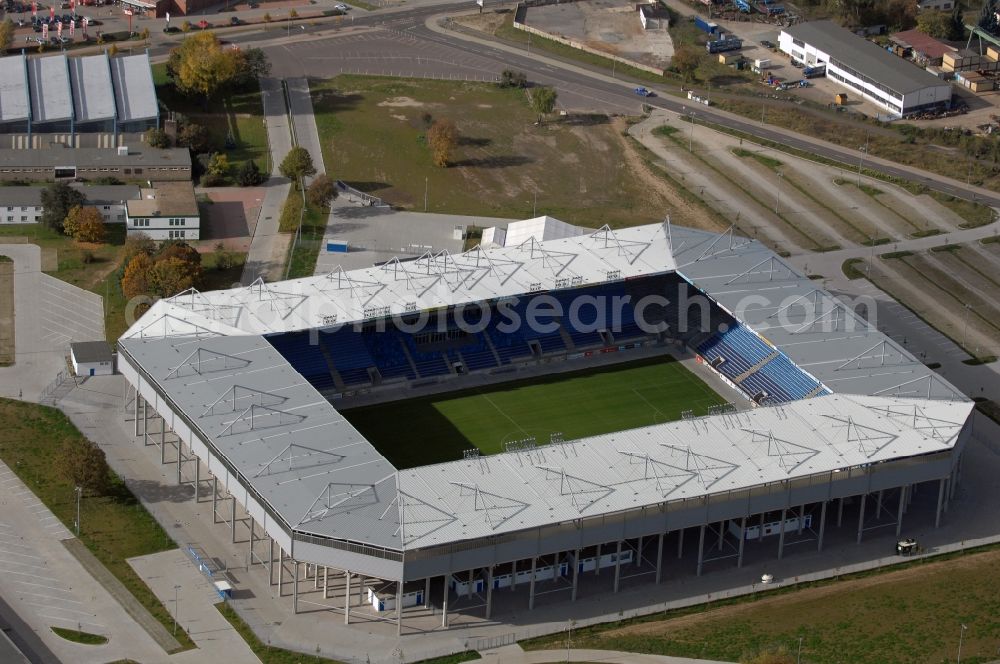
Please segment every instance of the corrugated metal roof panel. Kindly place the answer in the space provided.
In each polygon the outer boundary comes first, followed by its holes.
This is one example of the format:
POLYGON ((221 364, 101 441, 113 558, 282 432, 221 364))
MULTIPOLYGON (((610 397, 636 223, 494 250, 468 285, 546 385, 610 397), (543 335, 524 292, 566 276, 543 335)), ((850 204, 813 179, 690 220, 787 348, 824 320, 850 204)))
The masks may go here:
POLYGON ((68 65, 66 56, 61 54, 52 56, 31 59, 27 60, 28 80, 31 102, 32 123, 39 123, 70 120, 74 116, 68 65))
POLYGON ((77 122, 115 119, 116 115, 114 91, 112 85, 107 54, 69 58, 70 81, 72 85, 75 116, 77 122))
POLYGON ((26 84, 26 57, 21 55, 0 59, 0 122, 10 122, 27 120, 29 116, 30 105, 28 91, 26 84))
POLYGON ((144 53, 135 55, 111 58, 111 71, 119 122, 125 122, 153 119, 158 117, 157 100, 148 55, 144 53))

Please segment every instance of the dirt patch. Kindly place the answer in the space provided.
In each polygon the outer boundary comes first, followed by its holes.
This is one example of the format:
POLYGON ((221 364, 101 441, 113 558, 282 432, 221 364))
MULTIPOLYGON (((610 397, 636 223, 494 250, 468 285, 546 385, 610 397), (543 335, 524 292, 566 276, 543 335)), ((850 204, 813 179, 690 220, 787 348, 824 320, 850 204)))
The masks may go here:
POLYGON ((14 331, 15 333, 14 318, 14 264, 7 256, 0 256, 0 365, 12 364, 15 358, 14 331))
POLYGON ((409 97, 402 96, 400 97, 394 97, 378 103, 378 106, 391 107, 410 107, 421 108, 425 106, 425 104, 409 97))
POLYGON ((656 192, 664 199, 666 206, 664 212, 672 214, 686 226, 715 231, 725 230, 724 224, 714 215, 701 205, 697 205, 681 194, 680 190, 668 185, 663 176, 656 174, 636 150, 634 145, 624 135, 628 125, 624 118, 616 118, 612 120, 612 125, 622 145, 626 166, 637 178, 644 189, 656 192))

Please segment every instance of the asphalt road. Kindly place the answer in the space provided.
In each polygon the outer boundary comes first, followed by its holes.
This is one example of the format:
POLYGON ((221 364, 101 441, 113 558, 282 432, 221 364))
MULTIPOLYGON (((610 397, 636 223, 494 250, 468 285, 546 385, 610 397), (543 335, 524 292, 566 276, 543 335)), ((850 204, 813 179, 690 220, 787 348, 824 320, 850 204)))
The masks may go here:
MULTIPOLYGON (((824 157, 851 164, 860 156, 857 151, 837 146, 800 134, 750 121, 719 110, 668 96, 657 96, 645 99, 637 98, 633 91, 636 83, 625 79, 612 79, 605 71, 580 63, 567 61, 547 54, 533 53, 501 43, 450 32, 441 32, 427 28, 426 21, 433 16, 468 9, 468 2, 391 10, 355 15, 349 23, 336 24, 329 22, 299 26, 293 37, 275 48, 275 30, 268 36, 272 58, 281 59, 283 50, 288 57, 295 58, 296 42, 304 42, 312 54, 321 53, 329 60, 329 74, 354 70, 336 60, 345 47, 337 35, 324 39, 320 35, 346 28, 379 28, 399 38, 379 51, 382 58, 395 58, 398 63, 410 63, 422 50, 434 49, 435 57, 425 63, 431 70, 425 75, 445 78, 471 68, 479 73, 491 68, 496 76, 505 68, 521 69, 534 83, 556 86, 565 103, 608 112, 638 112, 641 103, 683 114, 694 113, 695 120, 705 120, 762 139, 776 142, 824 157)), ((889 175, 918 182, 943 193, 1000 207, 1000 195, 950 179, 874 158, 868 158, 869 163, 889 175)), ((365 58, 369 66, 357 67, 358 71, 405 73, 407 67, 365 58)), ((262 32, 249 32, 226 38, 235 44, 261 43, 262 32)), ((297 60, 293 66, 298 75, 310 72, 297 60)), ((165 55, 168 46, 161 46, 155 50, 165 55)))

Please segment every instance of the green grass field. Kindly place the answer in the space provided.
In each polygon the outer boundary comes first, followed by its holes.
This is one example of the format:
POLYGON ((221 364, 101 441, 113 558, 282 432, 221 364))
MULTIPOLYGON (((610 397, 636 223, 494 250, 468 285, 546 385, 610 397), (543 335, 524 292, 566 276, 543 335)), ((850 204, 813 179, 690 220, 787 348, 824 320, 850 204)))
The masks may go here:
POLYGON ((485 455, 500 452, 506 442, 534 436, 539 444, 549 442, 551 433, 560 432, 568 440, 680 419, 682 411, 690 409, 703 415, 711 405, 724 403, 723 399, 678 362, 667 356, 565 373, 414 399, 362 407, 342 411, 349 421, 364 435, 399 469, 461 459, 462 451, 477 446, 485 455))

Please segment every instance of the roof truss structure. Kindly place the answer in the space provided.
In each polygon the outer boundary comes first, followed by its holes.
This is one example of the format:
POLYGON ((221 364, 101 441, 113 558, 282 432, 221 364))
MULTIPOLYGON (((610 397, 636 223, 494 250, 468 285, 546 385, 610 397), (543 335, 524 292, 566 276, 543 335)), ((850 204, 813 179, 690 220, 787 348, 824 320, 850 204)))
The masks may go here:
POLYGON ((738 468, 737 464, 694 452, 688 447, 684 448, 660 442, 661 446, 670 450, 671 456, 678 458, 677 466, 694 473, 698 481, 706 490, 738 468))
POLYGON ((476 483, 451 481, 452 485, 459 487, 461 496, 473 496, 473 502, 475 511, 484 513, 484 517, 489 526, 494 530, 529 507, 528 503, 512 498, 485 491, 476 483))
POLYGON ((581 513, 598 501, 614 492, 612 487, 572 475, 566 472, 564 468, 544 465, 540 465, 536 468, 544 471, 545 478, 550 481, 558 480, 560 495, 569 496, 573 506, 581 513))
POLYGON ((216 351, 198 347, 187 356, 177 365, 171 368, 164 378, 168 379, 181 377, 193 374, 203 375, 209 373, 244 368, 251 363, 246 359, 229 355, 216 351))

